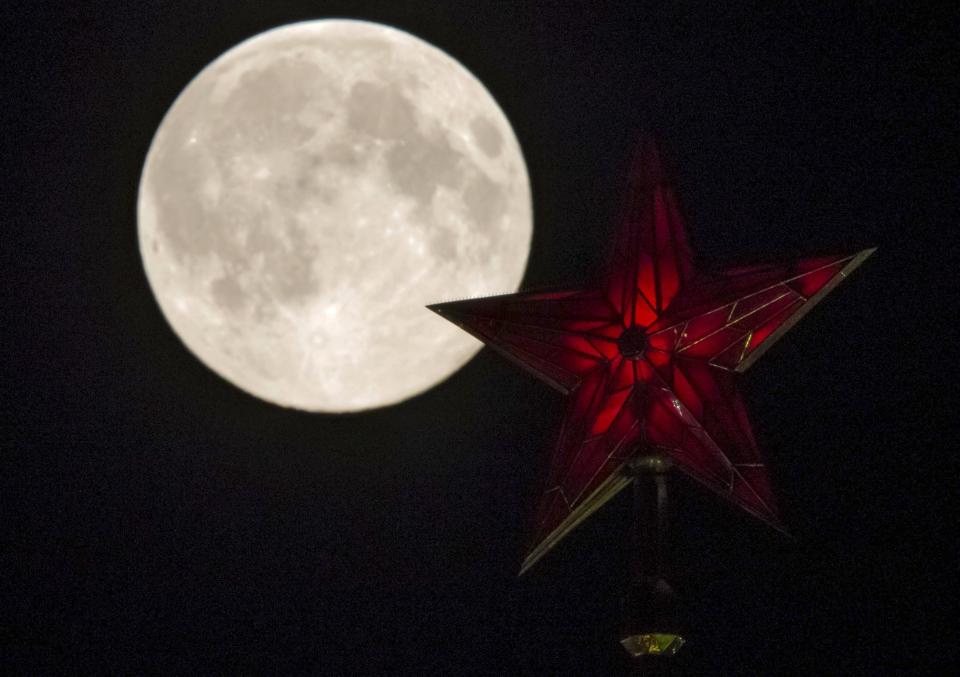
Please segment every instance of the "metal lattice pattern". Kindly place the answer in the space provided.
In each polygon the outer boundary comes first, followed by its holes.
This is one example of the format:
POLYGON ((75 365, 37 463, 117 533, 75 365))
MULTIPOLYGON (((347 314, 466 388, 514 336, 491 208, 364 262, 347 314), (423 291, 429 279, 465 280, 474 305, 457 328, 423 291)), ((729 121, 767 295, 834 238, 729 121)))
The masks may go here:
POLYGON ((744 371, 804 314, 874 250, 848 255, 803 260, 789 265, 762 265, 712 274, 696 273, 675 196, 653 145, 648 143, 637 157, 627 215, 601 283, 594 289, 537 291, 435 305, 430 308, 570 397, 568 408, 551 461, 545 490, 538 505, 523 571, 530 567, 568 532, 631 481, 622 467, 637 454, 657 451, 668 454, 684 473, 771 525, 782 529, 765 467, 735 384, 736 373, 744 371))

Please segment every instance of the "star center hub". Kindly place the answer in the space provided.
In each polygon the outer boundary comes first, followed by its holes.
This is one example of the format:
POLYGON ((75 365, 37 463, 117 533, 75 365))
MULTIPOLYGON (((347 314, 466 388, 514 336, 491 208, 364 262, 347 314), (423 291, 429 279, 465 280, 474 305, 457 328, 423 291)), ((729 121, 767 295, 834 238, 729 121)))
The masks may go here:
POLYGON ((618 347, 621 354, 625 359, 635 360, 639 359, 643 354, 647 344, 646 334, 643 328, 639 327, 631 327, 624 332, 618 340, 618 347))

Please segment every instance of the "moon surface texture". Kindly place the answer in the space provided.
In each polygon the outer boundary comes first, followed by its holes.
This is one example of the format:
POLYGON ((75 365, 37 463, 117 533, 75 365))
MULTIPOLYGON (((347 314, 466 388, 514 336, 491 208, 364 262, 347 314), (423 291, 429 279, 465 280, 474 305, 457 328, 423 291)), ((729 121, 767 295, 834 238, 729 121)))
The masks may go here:
POLYGON ((346 20, 322 20, 282 26, 248 39, 220 56, 193 79, 167 112, 150 146, 141 178, 138 205, 139 244, 149 283, 167 320, 188 348, 212 370, 250 394, 279 405, 311 411, 347 412, 395 404, 440 382, 467 362, 482 344, 423 307, 432 302, 516 291, 525 269, 532 233, 530 185, 520 147, 506 117, 481 83, 453 58, 408 33, 378 24, 346 20))

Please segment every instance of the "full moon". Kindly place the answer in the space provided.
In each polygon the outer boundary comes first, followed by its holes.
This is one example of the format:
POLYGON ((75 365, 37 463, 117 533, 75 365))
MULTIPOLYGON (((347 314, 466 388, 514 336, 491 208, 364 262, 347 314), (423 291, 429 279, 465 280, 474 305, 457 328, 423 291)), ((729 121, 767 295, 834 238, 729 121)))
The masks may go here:
POLYGON ((219 375, 250 394, 275 404, 310 411, 341 412, 364 410, 400 402, 437 384, 466 363, 482 344, 424 308, 427 303, 516 291, 526 266, 533 228, 529 181, 521 151, 508 120, 484 86, 452 57, 406 32, 379 24, 348 20, 321 20, 282 26, 241 42, 204 68, 181 93, 163 119, 151 143, 139 183, 138 242, 149 284, 169 324, 193 354, 219 375))

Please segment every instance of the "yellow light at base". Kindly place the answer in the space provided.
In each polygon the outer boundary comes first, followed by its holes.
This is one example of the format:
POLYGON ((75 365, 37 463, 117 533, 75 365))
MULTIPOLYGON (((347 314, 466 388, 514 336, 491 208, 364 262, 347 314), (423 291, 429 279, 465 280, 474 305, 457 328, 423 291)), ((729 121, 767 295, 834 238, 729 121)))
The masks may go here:
POLYGON ((671 656, 676 654, 686 641, 680 636, 675 634, 661 633, 650 633, 629 636, 620 642, 632 657, 647 655, 664 655, 671 656))

